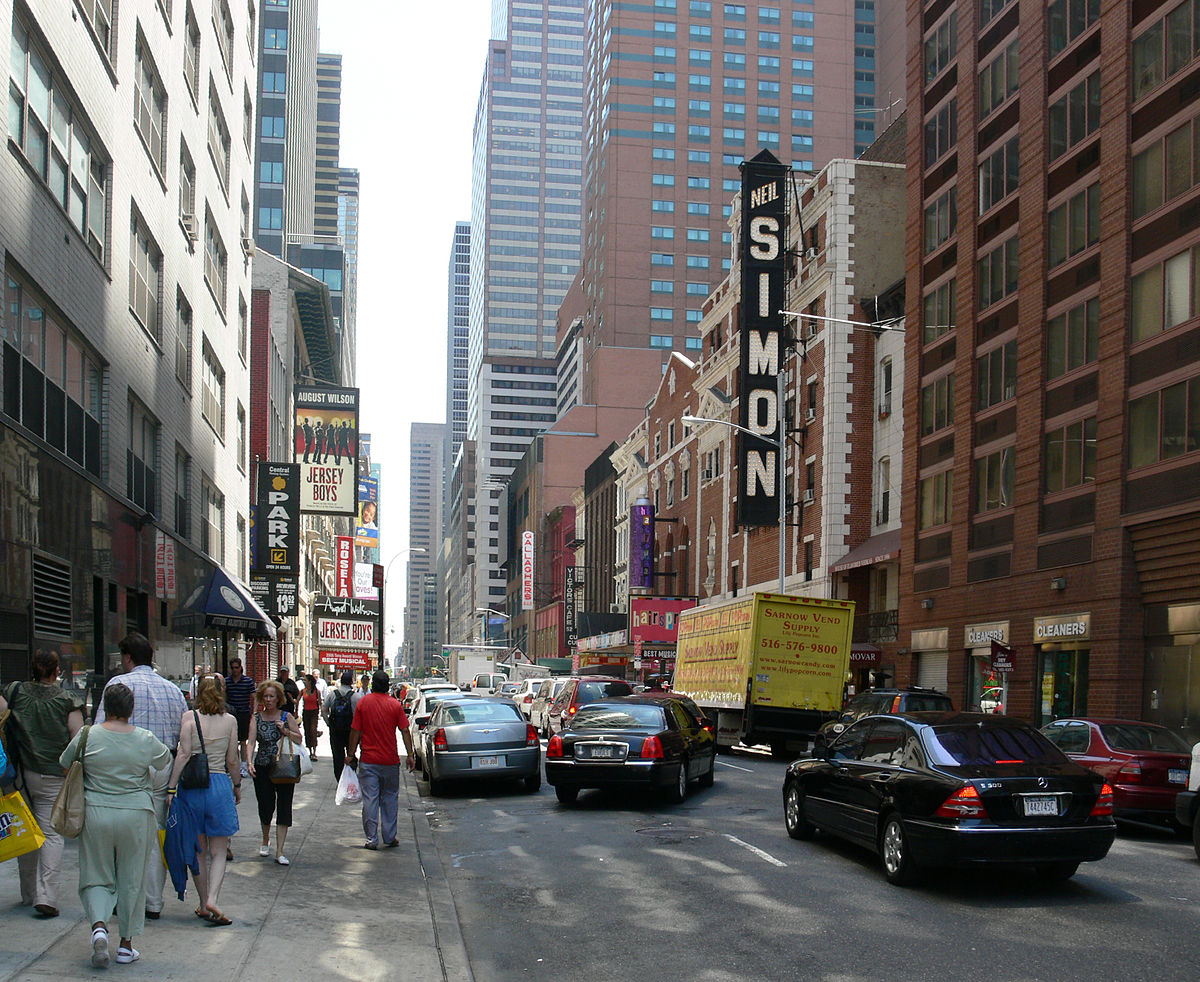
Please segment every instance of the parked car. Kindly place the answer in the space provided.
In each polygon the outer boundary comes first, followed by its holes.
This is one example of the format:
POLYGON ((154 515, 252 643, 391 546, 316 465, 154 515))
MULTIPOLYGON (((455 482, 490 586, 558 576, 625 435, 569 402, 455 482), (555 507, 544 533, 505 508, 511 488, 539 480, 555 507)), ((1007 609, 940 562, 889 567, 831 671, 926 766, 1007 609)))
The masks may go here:
POLYGON ((546 716, 546 729, 550 737, 562 730, 581 707, 591 702, 606 698, 614 698, 633 694, 632 686, 625 681, 608 676, 583 676, 568 678, 567 683, 555 698, 546 716))
POLYGON ((866 691, 851 697, 838 718, 824 724, 818 732, 818 738, 828 742, 851 723, 868 715, 928 711, 951 711, 955 708, 949 696, 934 689, 913 686, 906 688, 879 688, 866 691))
POLYGON ((426 730, 423 772, 429 782, 432 795, 441 793, 448 782, 513 778, 523 780, 526 792, 535 793, 541 786, 541 750, 539 736, 508 698, 495 696, 442 700, 434 711, 426 730))
POLYGON ((512 696, 514 702, 526 718, 530 719, 532 705, 539 689, 546 679, 538 678, 531 678, 518 683, 517 691, 512 696))
POLYGON ((459 691, 457 686, 445 680, 439 681, 427 681, 409 686, 404 695, 404 704, 406 712, 410 717, 420 703, 422 695, 426 692, 437 691, 459 691))
POLYGON ((512 699, 517 691, 521 688, 521 683, 511 682, 504 682, 495 693, 506 698, 512 699))
POLYGON ((642 694, 618 698, 603 698, 584 705, 572 716, 568 727, 550 738, 546 753, 546 776, 561 803, 575 802, 581 788, 605 788, 630 786, 661 790, 671 802, 681 802, 686 796, 690 780, 705 788, 714 782, 716 747, 714 733, 700 725, 682 700, 642 694))
POLYGON ((878 853, 887 879, 896 884, 912 883, 926 867, 1032 866, 1046 879, 1065 880, 1073 875, 1081 862, 1104 859, 1114 841, 1113 788, 1099 775, 1073 762, 1038 731, 1015 719, 990 714, 942 712, 868 716, 850 725, 827 746, 789 765, 782 787, 785 827, 791 838, 809 839, 817 830, 844 838, 878 853))
POLYGON ((567 677, 556 677, 544 681, 538 690, 533 701, 530 705, 529 720, 542 736, 548 736, 548 712, 555 699, 569 680, 567 677))
POLYGON ((421 694, 409 714, 409 730, 414 750, 418 763, 424 759, 425 748, 424 735, 433 712, 441 702, 479 698, 473 693, 465 693, 452 686, 450 689, 434 689, 421 694))
POLYGON ((1114 817, 1117 822, 1175 827, 1175 800, 1178 792, 1186 788, 1192 752, 1186 741, 1174 731, 1152 723, 1115 719, 1061 718, 1043 727, 1041 732, 1071 759, 1103 776, 1114 788, 1114 817))

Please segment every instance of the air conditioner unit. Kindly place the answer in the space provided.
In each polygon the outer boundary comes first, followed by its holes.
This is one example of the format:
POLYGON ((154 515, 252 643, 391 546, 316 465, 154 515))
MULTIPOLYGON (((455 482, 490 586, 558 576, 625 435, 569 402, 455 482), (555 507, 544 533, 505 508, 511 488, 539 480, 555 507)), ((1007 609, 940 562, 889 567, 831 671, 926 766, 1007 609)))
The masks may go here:
POLYGON ((806 327, 806 339, 810 340, 816 337, 820 330, 819 323, 811 320, 806 327))
POLYGON ((706 469, 702 471, 702 481, 707 482, 713 480, 713 473, 711 469, 706 469))
POLYGON ((816 260, 818 252, 815 247, 811 247, 806 250, 805 255, 806 260, 816 260))
POLYGON ((609 607, 610 613, 620 613, 621 611, 619 602, 614 601, 610 603, 609 607))
POLYGON ((195 241, 198 235, 196 216, 193 213, 181 213, 180 220, 181 224, 190 240, 195 241))
POLYGON ((810 488, 805 488, 802 493, 802 502, 805 504, 812 504, 814 501, 814 489, 810 488))
POLYGON ((814 407, 810 407, 806 410, 805 417, 806 422, 810 423, 815 422, 816 418, 816 411, 814 407))
POLYGON ((255 242, 253 238, 249 236, 243 236, 241 239, 241 245, 243 253, 248 257, 252 257, 255 252, 255 242))

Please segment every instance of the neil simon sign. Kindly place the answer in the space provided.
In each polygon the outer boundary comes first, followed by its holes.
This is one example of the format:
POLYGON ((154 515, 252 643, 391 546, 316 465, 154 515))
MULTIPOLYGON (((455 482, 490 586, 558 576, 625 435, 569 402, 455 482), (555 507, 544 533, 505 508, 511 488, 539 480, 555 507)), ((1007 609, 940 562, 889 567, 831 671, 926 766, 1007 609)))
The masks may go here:
POLYGON ((741 277, 742 323, 739 375, 739 424, 764 439, 738 433, 738 471, 740 478, 737 521, 742 525, 773 525, 778 523, 778 448, 765 441, 781 441, 783 408, 778 399, 777 378, 782 368, 782 349, 787 268, 786 260, 787 186, 789 168, 764 149, 754 159, 741 163, 742 179, 741 277))

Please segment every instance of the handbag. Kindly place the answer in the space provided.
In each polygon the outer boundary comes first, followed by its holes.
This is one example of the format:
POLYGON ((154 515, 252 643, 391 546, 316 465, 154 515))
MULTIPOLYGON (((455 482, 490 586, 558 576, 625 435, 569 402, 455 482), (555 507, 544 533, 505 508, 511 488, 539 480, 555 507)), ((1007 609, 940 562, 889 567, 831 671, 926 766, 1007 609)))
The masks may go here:
POLYGON ((21 794, 14 791, 0 798, 0 863, 12 859, 41 848, 45 841, 45 836, 21 794))
MULTIPOLYGON (((270 780, 276 784, 295 784, 299 782, 301 774, 301 763, 300 758, 290 737, 282 733, 278 745, 278 754, 271 771, 270 780), (286 753, 284 748, 285 742, 287 747, 286 753)), ((285 712, 282 718, 286 724, 287 717, 285 712)))
POLYGON ((178 783, 179 787, 186 789, 204 789, 209 787, 210 779, 208 759, 205 750, 205 746, 200 724, 198 711, 192 710, 195 718, 195 727, 200 743, 200 751, 191 755, 181 771, 178 783))
POLYGON ((77 753, 68 770, 51 812, 51 826, 59 834, 66 838, 76 838, 82 833, 85 807, 83 780, 83 759, 86 749, 90 726, 85 726, 77 748, 77 753))

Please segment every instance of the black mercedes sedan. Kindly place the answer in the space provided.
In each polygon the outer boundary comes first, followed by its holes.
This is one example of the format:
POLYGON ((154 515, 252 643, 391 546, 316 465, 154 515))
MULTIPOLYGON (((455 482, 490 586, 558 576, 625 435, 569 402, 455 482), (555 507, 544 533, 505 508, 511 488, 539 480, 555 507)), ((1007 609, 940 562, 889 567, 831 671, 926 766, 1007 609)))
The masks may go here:
POLYGON ((1074 763, 1035 729, 1013 718, 977 713, 925 712, 866 717, 854 723, 814 755, 794 761, 787 769, 783 785, 785 826, 791 838, 808 839, 818 830, 855 842, 879 854, 887 880, 900 885, 913 882, 924 867, 1033 866, 1044 878, 1065 880, 1075 874, 1079 863, 1103 859, 1114 841, 1113 790, 1102 777, 1074 763))
POLYGON ((545 755, 546 780, 554 786, 559 802, 575 802, 580 789, 630 786, 661 790, 670 802, 683 802, 692 779, 704 788, 713 785, 715 766, 715 737, 698 712, 690 712, 684 700, 647 694, 605 699, 580 707, 567 728, 551 737, 545 755))

